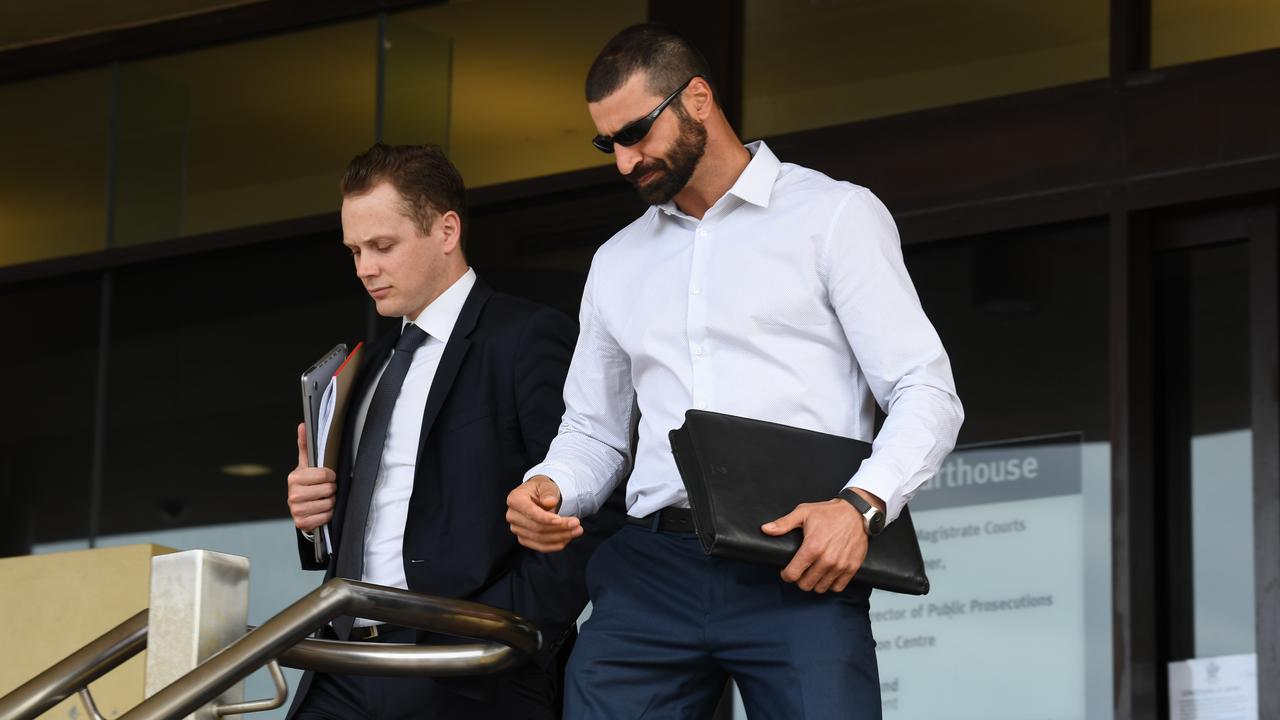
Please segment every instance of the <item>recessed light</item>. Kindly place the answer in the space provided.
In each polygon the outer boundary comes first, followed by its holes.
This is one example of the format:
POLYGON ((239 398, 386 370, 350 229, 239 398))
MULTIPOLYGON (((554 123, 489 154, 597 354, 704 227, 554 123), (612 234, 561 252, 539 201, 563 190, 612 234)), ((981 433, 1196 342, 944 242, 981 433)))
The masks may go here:
POLYGON ((271 473, 271 467, 262 464, 252 463, 236 463, 222 466, 221 470, 224 474, 235 477, 257 477, 267 475, 271 473))

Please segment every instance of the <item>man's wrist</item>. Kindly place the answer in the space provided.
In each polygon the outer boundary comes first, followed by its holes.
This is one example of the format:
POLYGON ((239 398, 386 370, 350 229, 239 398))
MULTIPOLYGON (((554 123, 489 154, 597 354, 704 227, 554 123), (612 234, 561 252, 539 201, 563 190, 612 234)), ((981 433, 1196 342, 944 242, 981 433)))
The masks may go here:
POLYGON ((844 488, 837 497, 850 505, 860 517, 863 523, 863 527, 868 537, 874 537, 884 530, 886 523, 886 515, 883 509, 884 503, 873 495, 857 488, 844 488))

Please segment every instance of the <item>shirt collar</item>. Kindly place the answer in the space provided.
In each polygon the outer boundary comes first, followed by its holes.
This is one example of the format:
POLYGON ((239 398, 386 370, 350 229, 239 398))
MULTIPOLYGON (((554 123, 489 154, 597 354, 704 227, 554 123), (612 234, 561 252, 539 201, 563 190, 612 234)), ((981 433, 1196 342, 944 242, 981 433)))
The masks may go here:
POLYGON ((476 282, 476 275, 473 269, 469 268, 465 273, 429 305, 415 318, 411 319, 407 317, 402 318, 402 329, 411 322, 426 332, 432 337, 447 343, 466 299, 476 282))
POLYGON ((752 155, 751 160, 728 192, 747 202, 763 208, 768 208, 772 190, 780 172, 780 162, 764 142, 759 140, 745 146, 752 155))
MULTIPOLYGON (((752 158, 727 193, 736 196, 744 201, 764 208, 768 207, 773 187, 779 174, 781 163, 768 147, 762 139, 745 145, 752 158)), ((673 199, 658 206, 665 214, 687 217, 677 206, 673 199)))

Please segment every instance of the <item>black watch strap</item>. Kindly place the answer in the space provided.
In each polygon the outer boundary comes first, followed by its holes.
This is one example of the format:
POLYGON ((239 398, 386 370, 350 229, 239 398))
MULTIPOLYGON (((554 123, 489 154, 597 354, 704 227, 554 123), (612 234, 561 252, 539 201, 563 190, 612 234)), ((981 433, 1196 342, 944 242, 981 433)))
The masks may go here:
POLYGON ((865 529, 869 537, 873 537, 881 533, 885 526, 885 514, 860 496, 850 488, 845 488, 839 492, 839 497, 850 503, 863 518, 865 529))

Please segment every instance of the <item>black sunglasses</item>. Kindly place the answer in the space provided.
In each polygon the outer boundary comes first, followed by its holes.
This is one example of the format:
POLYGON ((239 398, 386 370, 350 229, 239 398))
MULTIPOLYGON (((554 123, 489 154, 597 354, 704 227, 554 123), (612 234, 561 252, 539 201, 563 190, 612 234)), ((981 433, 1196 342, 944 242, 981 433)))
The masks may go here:
POLYGON ((647 134, 658 117, 675 98, 696 78, 701 75, 693 75, 664 99, 661 103, 645 116, 626 125, 612 136, 597 135, 592 141, 593 146, 604 153, 613 154, 615 144, 629 147, 641 141, 647 134))

